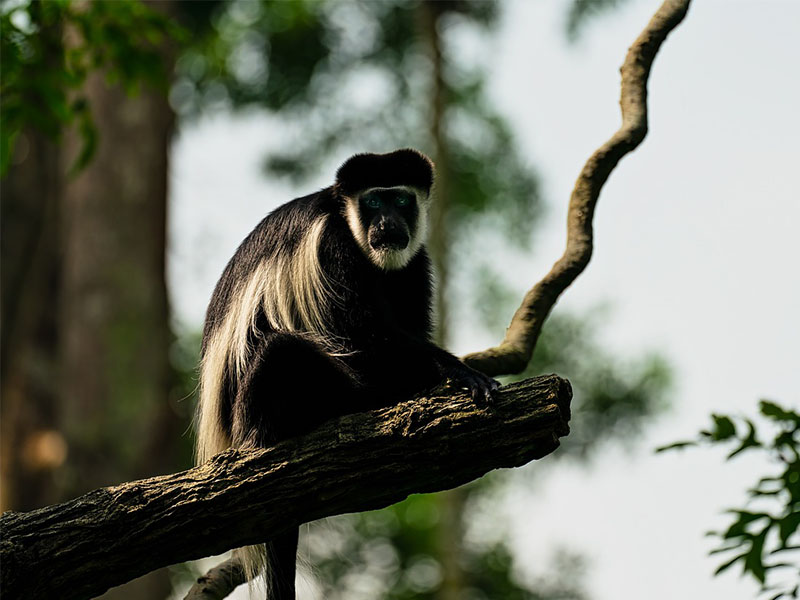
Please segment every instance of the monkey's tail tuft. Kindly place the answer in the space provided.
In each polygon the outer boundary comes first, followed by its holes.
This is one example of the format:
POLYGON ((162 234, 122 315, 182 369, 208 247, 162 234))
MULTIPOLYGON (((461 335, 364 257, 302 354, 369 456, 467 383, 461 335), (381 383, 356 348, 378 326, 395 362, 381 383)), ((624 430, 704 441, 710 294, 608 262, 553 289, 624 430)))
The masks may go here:
POLYGON ((252 588, 259 585, 259 579, 263 574, 265 587, 269 589, 271 576, 269 566, 267 544, 258 544, 239 548, 233 551, 241 562, 247 580, 252 592, 252 588))

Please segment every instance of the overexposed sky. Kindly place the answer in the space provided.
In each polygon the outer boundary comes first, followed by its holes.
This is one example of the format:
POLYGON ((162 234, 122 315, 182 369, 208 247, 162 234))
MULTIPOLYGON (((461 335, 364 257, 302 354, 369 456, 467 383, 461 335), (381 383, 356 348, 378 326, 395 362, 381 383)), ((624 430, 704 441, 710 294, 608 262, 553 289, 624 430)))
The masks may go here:
MULTIPOLYGON (((675 369, 674 409, 651 426, 632 452, 610 447, 596 455, 591 469, 560 464, 530 485, 514 485, 503 505, 512 523, 512 540, 523 569, 541 573, 549 556, 541 549, 559 546, 585 553, 589 560, 588 589, 595 600, 752 599, 756 587, 733 572, 712 578, 719 558, 706 556, 713 545, 702 533, 727 523, 721 510, 742 504, 745 490, 765 468, 748 457, 726 464, 721 454, 700 450, 655 456, 653 447, 695 434, 712 411, 753 414, 758 398, 766 397, 798 407, 800 384, 800 241, 800 194, 797 183, 800 172, 800 3, 790 0, 695 0, 684 23, 669 37, 656 60, 650 80, 650 133, 640 148, 621 162, 602 192, 595 219, 595 253, 588 268, 559 304, 578 311, 606 303, 612 307, 601 340, 624 357, 655 348, 668 356, 675 369)), ((532 257, 502 257, 497 270, 522 291, 545 272, 562 251, 567 201, 574 179, 587 157, 618 128, 619 69, 626 50, 660 3, 652 0, 635 0, 592 22, 579 42, 570 46, 563 37, 564 1, 509 1, 491 53, 493 97, 513 124, 526 157, 539 169, 550 210, 532 257)), ((299 191, 265 180, 258 169, 266 148, 281 144, 269 120, 256 114, 238 116, 216 115, 184 129, 176 141, 171 178, 170 283, 177 320, 198 329, 213 285, 236 246, 264 214, 282 202, 332 180, 334 174, 299 191)), ((497 341, 465 335, 455 340, 454 350, 460 353, 497 341)))

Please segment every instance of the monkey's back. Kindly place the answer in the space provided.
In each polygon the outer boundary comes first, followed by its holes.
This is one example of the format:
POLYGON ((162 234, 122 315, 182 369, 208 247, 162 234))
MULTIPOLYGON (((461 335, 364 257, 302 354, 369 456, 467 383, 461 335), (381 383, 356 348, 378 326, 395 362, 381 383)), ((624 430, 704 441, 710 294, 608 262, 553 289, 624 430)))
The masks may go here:
POLYGON ((202 338, 202 354, 206 349, 209 338, 221 323, 229 310, 232 299, 237 288, 252 277, 254 271, 266 260, 274 259, 277 255, 293 253, 316 219, 328 215, 333 200, 330 187, 317 192, 297 198, 278 207, 262 219, 240 244, 226 266, 214 289, 207 309, 202 338))

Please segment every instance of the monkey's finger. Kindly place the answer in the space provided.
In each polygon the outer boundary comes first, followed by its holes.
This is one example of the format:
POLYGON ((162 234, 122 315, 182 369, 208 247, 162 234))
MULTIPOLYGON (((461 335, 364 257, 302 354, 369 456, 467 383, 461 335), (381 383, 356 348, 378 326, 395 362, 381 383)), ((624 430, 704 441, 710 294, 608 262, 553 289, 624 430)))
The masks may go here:
POLYGON ((488 387, 484 389, 485 399, 486 405, 490 405, 494 404, 495 398, 494 392, 496 388, 494 387, 488 387))
POLYGON ((493 404, 494 400, 492 391, 490 386, 477 382, 471 389, 472 401, 479 406, 487 406, 493 404))
POLYGON ((476 382, 471 388, 471 394, 473 402, 478 406, 485 406, 490 404, 492 400, 488 392, 488 388, 476 382))
POLYGON ((476 385, 471 385, 469 389, 470 389, 471 397, 473 401, 477 404, 481 404, 481 390, 480 386, 476 385))

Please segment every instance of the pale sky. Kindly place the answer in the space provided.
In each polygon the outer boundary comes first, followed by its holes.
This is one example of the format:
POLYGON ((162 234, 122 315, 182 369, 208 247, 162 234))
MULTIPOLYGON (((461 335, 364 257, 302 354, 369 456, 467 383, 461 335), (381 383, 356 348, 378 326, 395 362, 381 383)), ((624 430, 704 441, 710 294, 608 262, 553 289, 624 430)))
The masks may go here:
MULTIPOLYGON (((595 219, 595 253, 586 271, 559 304, 578 311, 606 304, 612 307, 600 341, 626 358, 654 348, 666 355, 676 371, 672 410, 649 427, 631 452, 612 447, 599 451, 589 469, 561 463, 531 483, 517 483, 503 502, 521 569, 541 574, 554 546, 584 553, 590 562, 586 585, 594 600, 753 599, 757 588, 734 571, 712 578, 720 558, 706 556, 714 543, 703 532, 726 525, 723 509, 743 504, 746 490, 767 468, 746 456, 727 464, 722 454, 704 449, 654 456, 653 447, 690 436, 707 424, 711 411, 753 415, 760 397, 800 406, 800 278, 798 274, 800 207, 800 116, 800 3, 789 0, 695 0, 685 21, 666 42, 656 60, 650 80, 650 133, 640 148, 621 162, 602 192, 595 219)), ((501 257, 497 269, 521 291, 532 285, 562 252, 568 194, 585 159, 618 128, 619 69, 626 50, 660 2, 637 0, 591 23, 579 43, 569 46, 563 37, 563 1, 509 2, 491 54, 493 97, 514 126, 524 154, 539 170, 550 210, 532 257, 501 257)), ((176 142, 171 177, 170 284, 177 320, 198 329, 213 285, 237 244, 268 211, 290 198, 318 187, 315 182, 298 191, 265 180, 258 169, 267 147, 280 145, 269 120, 254 114, 243 116, 218 115, 183 130, 176 142)), ((482 334, 458 337, 452 349, 460 354, 499 341, 482 334)))

